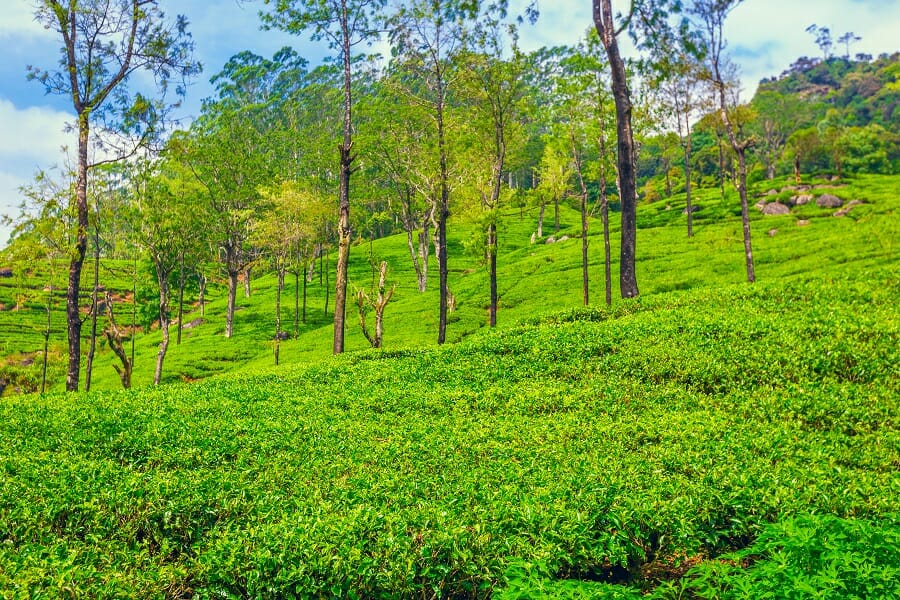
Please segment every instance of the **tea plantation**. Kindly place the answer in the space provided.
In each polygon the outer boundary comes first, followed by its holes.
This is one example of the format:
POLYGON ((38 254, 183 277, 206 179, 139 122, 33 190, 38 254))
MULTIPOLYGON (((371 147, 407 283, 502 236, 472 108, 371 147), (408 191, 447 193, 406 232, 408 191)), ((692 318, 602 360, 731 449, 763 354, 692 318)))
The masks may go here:
MULTIPOLYGON (((526 287, 505 289, 518 322, 496 331, 478 331, 444 348, 415 345, 413 327, 395 329, 407 344, 267 368, 262 354, 242 371, 187 384, 86 394, 4 397, 0 405, 0 598, 70 598, 899 598, 900 592, 900 269, 894 255, 896 222, 893 178, 849 219, 811 212, 813 227, 797 228, 792 216, 753 221, 759 244, 758 284, 740 283, 740 248, 715 251, 737 228, 730 213, 712 217, 693 243, 662 207, 645 207, 645 294, 607 307, 563 309, 555 291, 569 275, 540 285, 540 270, 552 249, 555 268, 578 255, 550 247, 512 249, 507 269, 520 272, 526 287), (783 231, 766 238, 773 222, 783 231)), ((468 280, 460 279, 455 290, 465 300, 468 280)))
MULTIPOLYGON (((896 298, 900 293, 896 270, 885 268, 790 284, 739 285, 712 292, 660 295, 607 310, 578 310, 439 350, 362 354, 313 366, 126 393, 12 399, 2 403, 2 496, 0 500, 0 588, 15 596, 158 597, 482 597, 502 586, 511 565, 531 565, 553 578, 615 581, 651 586, 641 575, 659 567, 664 577, 688 564, 746 547, 768 524, 803 515, 835 515, 896 541, 900 500, 896 298)), ((900 584, 896 545, 887 544, 867 567, 887 571, 876 581, 900 584)))

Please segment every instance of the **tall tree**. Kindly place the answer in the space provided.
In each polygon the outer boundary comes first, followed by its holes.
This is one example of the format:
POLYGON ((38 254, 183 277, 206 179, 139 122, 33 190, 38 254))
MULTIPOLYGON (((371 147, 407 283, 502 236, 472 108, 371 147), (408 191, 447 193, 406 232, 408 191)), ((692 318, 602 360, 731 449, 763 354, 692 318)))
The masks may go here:
POLYGON ((623 17, 614 15, 611 0, 593 0, 593 21, 608 58, 611 73, 612 89, 616 112, 618 159, 618 176, 621 210, 620 289, 622 297, 635 297, 639 294, 635 268, 636 222, 636 155, 632 119, 633 108, 624 59, 619 51, 618 37, 631 21, 635 7, 632 1, 632 13, 623 17))
POLYGON ((342 65, 343 77, 343 136, 339 151, 340 185, 339 189, 338 254, 336 269, 333 353, 338 354, 344 351, 347 280, 351 237, 350 220, 350 181, 354 158, 352 138, 353 125, 352 114, 353 53, 359 45, 370 43, 379 36, 379 11, 384 7, 386 0, 265 0, 265 5, 271 5, 270 11, 261 14, 265 27, 273 27, 297 34, 312 30, 313 40, 327 40, 329 48, 336 53, 342 65))
POLYGON ((681 2, 677 0, 631 0, 628 12, 624 14, 614 13, 611 0, 593 0, 593 23, 607 55, 611 78, 611 86, 616 112, 617 164, 621 211, 620 288, 621 297, 635 297, 639 294, 635 268, 637 178, 636 173, 636 149, 632 122, 634 110, 626 65, 619 48, 618 38, 627 29, 638 47, 657 55, 659 40, 669 28, 669 15, 680 10, 681 2))
POLYGON ((426 107, 432 118, 436 143, 436 153, 437 171, 437 185, 431 188, 429 218, 436 217, 435 244, 439 270, 439 310, 438 345, 445 342, 450 297, 448 277, 447 224, 450 214, 451 184, 447 110, 449 96, 454 80, 453 60, 460 48, 465 23, 475 18, 479 3, 466 0, 412 0, 398 11, 394 42, 421 84, 417 88, 419 93, 413 95, 416 102, 426 107))
POLYGON ((599 51, 601 44, 596 32, 589 32, 585 40, 569 52, 563 62, 558 82, 554 86, 562 96, 559 105, 563 112, 562 121, 567 121, 570 151, 581 191, 582 235, 582 276, 583 300, 586 305, 589 300, 588 249, 588 217, 599 207, 603 232, 604 250, 605 297, 607 305, 611 304, 612 298, 611 265, 611 251, 609 231, 608 174, 611 168, 607 142, 611 128, 609 86, 605 73, 606 65, 599 51), (592 140, 597 161, 590 165, 596 178, 598 190, 598 201, 595 209, 588 211, 587 190, 584 182, 588 169, 586 157, 593 153, 588 152, 588 139, 592 140))
POLYGON ((723 35, 724 22, 732 10, 744 0, 695 0, 691 12, 699 25, 709 79, 717 99, 719 116, 726 132, 732 148, 738 160, 737 186, 741 204, 742 224, 747 280, 751 283, 755 281, 755 272, 752 247, 747 194, 747 173, 746 152, 754 143, 754 138, 743 136, 741 120, 735 118, 734 108, 737 102, 729 102, 729 79, 727 73, 728 60, 725 54, 726 42, 723 35))
POLYGON ((391 210, 399 219, 407 237, 407 245, 416 275, 418 290, 423 293, 427 289, 430 246, 432 242, 432 227, 436 224, 441 196, 440 169, 434 159, 436 143, 432 130, 432 121, 426 107, 410 89, 413 85, 411 70, 404 61, 396 60, 377 91, 368 98, 363 107, 377 122, 377 127, 369 127, 371 138, 368 145, 378 168, 378 178, 396 201, 391 203, 391 210))
POLYGON ((685 182, 687 229, 688 238, 693 236, 693 219, 691 158, 692 152, 692 124, 701 106, 701 89, 700 66, 695 58, 696 50, 692 44, 693 40, 682 36, 670 35, 667 40, 665 56, 656 63, 656 76, 652 81, 652 87, 659 92, 659 99, 668 118, 668 127, 673 124, 680 148, 685 182))
POLYGON ((481 16, 480 25, 475 36, 474 52, 465 56, 465 71, 467 75, 468 92, 474 101, 473 108, 477 120, 475 138, 482 148, 488 164, 488 176, 481 178, 488 186, 479 186, 483 208, 487 211, 486 256, 488 261, 490 294, 489 311, 489 326, 496 327, 498 296, 497 288, 498 220, 503 180, 508 158, 524 111, 523 100, 526 89, 524 74, 527 65, 526 58, 517 47, 517 32, 514 26, 503 24, 499 15, 490 10, 481 16), (509 58, 505 58, 507 35, 511 44, 509 58))
MULTIPOLYGON (((89 221, 88 198, 88 171, 91 166, 89 148, 93 132, 113 131, 141 141, 154 133, 153 125, 161 105, 129 90, 129 78, 138 71, 146 71, 152 74, 160 91, 164 93, 173 76, 183 80, 199 71, 199 65, 191 60, 192 44, 184 17, 168 22, 154 0, 71 0, 67 3, 54 0, 39 0, 34 17, 40 24, 59 35, 62 41, 60 68, 52 71, 29 66, 29 76, 41 82, 48 93, 66 95, 71 99, 75 113, 78 136, 75 195, 72 200, 77 218, 77 227, 73 254, 70 261, 66 303, 69 361, 66 383, 67 390, 75 391, 79 388, 81 321, 79 304, 82 269, 86 254, 89 221)), ((180 84, 175 91, 184 92, 180 84)))
POLYGON ((184 192, 184 187, 166 171, 166 163, 142 161, 135 166, 135 202, 139 224, 137 232, 139 243, 148 254, 157 278, 159 327, 162 338, 157 354, 153 382, 155 386, 161 382, 164 362, 170 344, 171 304, 170 279, 178 268, 185 250, 184 245, 185 232, 201 235, 192 225, 192 219, 199 217, 197 207, 184 192))

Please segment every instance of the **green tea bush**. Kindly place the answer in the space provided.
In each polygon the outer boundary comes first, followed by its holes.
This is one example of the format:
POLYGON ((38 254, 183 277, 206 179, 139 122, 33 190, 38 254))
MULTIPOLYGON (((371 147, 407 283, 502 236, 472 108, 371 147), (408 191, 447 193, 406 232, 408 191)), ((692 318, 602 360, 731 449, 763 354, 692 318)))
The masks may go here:
MULTIPOLYGON (((900 512, 897 466, 900 462, 897 299, 900 281, 892 267, 790 281, 659 294, 606 309, 572 311, 436 349, 360 353, 309 365, 215 377, 199 383, 116 393, 15 398, 0 403, 0 590, 8 597, 387 598, 481 598, 546 585, 552 596, 625 598, 654 583, 642 574, 649 565, 757 548, 756 554, 776 557, 775 547, 761 534, 767 527, 809 513, 879 523, 900 512), (516 565, 541 565, 536 569, 514 572, 516 565)), ((710 563, 722 585, 745 575, 710 563)), ((699 571, 683 578, 688 594, 705 580, 699 571)), ((831 569, 831 558, 797 574, 831 569)))

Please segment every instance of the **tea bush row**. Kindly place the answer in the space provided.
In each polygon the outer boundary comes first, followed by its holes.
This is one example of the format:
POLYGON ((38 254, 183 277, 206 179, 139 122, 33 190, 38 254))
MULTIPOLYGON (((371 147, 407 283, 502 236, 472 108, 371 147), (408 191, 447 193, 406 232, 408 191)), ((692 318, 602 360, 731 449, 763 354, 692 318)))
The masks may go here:
POLYGON ((807 513, 873 521, 900 510, 896 307, 900 283, 891 268, 833 280, 663 295, 613 309, 569 313, 438 350, 357 354, 309 367, 214 378, 198 384, 131 392, 16 399, 0 403, 0 587, 9 597, 186 597, 213 598, 406 597, 481 598, 503 588, 511 564, 540 564, 556 579, 636 578, 643 565, 680 556, 714 556, 746 547, 770 523, 807 513))

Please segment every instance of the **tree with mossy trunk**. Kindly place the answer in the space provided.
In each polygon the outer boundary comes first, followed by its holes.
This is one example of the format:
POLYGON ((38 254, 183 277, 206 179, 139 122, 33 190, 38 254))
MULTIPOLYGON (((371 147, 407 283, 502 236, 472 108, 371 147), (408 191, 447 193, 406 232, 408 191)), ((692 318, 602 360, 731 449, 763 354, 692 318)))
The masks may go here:
POLYGON ((351 238, 350 217, 350 183, 354 160, 353 143, 352 95, 354 54, 360 45, 371 44, 380 34, 381 9, 385 6, 385 0, 264 0, 269 9, 260 13, 265 27, 282 29, 290 33, 299 34, 311 31, 314 40, 326 39, 330 49, 335 52, 342 66, 343 107, 342 138, 339 148, 339 216, 337 225, 338 243, 338 257, 336 267, 333 353, 337 354, 344 351, 347 281, 351 238))
MULTIPOLYGON (((152 74, 162 99, 173 79, 183 81, 199 71, 199 65, 190 58, 193 47, 183 16, 168 22, 155 0, 71 0, 67 3, 51 0, 39 0, 34 17, 44 27, 58 34, 62 42, 60 68, 54 71, 29 66, 29 77, 43 84, 47 92, 69 96, 74 107, 77 136, 77 155, 75 192, 71 201, 76 218, 76 234, 69 267, 66 306, 69 361, 66 382, 66 390, 78 391, 80 374, 82 321, 80 313, 81 274, 87 250, 89 221, 88 192, 88 171, 94 165, 131 154, 140 146, 158 133, 159 118, 166 105, 162 100, 154 101, 130 90, 129 83, 135 73, 144 72, 152 74), (90 147, 105 139, 104 155, 91 156, 90 147)), ((184 85, 177 85, 176 92, 183 93, 184 85)))

